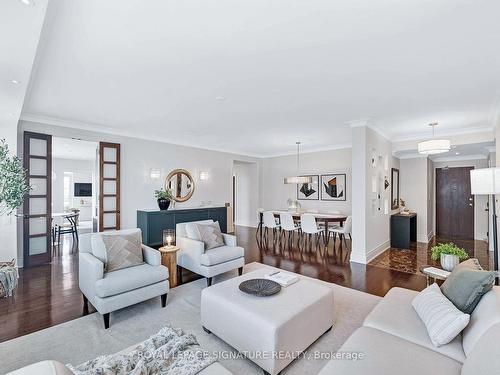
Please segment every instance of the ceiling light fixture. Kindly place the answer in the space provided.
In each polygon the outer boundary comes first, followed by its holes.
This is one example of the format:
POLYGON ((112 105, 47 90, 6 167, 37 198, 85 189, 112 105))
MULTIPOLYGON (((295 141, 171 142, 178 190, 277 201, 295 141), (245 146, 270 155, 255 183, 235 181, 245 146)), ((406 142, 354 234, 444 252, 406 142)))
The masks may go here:
POLYGON ((300 146, 301 142, 297 141, 296 143, 297 147, 297 174, 294 176, 285 177, 284 182, 286 184, 310 184, 314 181, 313 180, 312 176, 299 176, 300 168, 300 146))
POLYGON ((20 0, 21 2, 22 3, 28 6, 35 6, 35 1, 33 0, 20 0))
POLYGON ((442 153, 449 152, 451 148, 451 144, 450 140, 442 139, 434 139, 434 132, 435 128, 439 123, 435 122, 428 125, 432 127, 432 139, 422 142, 418 143, 418 151, 420 154, 429 155, 438 154, 442 153))
POLYGON ((11 83, 15 84, 19 84, 20 82, 20 81, 13 79, 12 78, 11 83))

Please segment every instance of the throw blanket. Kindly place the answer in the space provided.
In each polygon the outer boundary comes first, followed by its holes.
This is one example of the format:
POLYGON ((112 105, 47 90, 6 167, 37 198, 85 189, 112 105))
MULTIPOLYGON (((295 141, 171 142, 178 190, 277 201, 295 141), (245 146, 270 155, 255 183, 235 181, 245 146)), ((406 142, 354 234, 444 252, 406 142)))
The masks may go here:
POLYGON ((18 272, 15 266, 6 265, 2 265, 0 268, 0 297, 4 293, 4 297, 8 297, 12 296, 13 290, 17 287, 18 279, 18 272), (3 288, 3 293, 1 292, 3 288))
POLYGON ((173 375, 192 375, 196 374, 217 360, 213 357, 203 352, 200 348, 194 335, 190 334, 185 334, 182 330, 164 326, 160 331, 125 354, 105 355, 86 362, 76 367, 70 365, 66 366, 77 375, 162 375, 166 374, 173 375))

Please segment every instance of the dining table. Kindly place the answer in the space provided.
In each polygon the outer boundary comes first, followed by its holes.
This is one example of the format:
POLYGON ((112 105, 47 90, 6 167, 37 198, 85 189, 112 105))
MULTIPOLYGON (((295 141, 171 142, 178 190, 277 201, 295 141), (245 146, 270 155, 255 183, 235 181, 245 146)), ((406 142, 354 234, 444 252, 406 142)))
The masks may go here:
POLYGON ((329 223, 338 223, 342 227, 344 223, 347 219, 347 215, 341 214, 326 213, 314 212, 309 212, 306 210, 297 211, 279 210, 260 210, 259 213, 259 220, 260 236, 262 240, 263 232, 262 228, 263 226, 263 211, 271 211, 277 219, 279 218, 281 213, 287 213, 291 214, 294 220, 300 220, 300 216, 303 214, 309 214, 314 216, 317 223, 324 223, 324 232, 326 241, 328 242, 329 236, 329 223))

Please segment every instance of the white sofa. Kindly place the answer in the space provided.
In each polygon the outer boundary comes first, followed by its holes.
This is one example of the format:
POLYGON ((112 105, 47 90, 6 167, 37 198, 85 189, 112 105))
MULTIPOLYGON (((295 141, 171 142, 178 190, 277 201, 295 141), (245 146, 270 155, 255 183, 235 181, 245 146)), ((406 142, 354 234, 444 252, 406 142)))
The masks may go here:
MULTIPOLYGON (((153 298, 161 296, 162 308, 166 305, 167 292, 169 291, 168 271, 167 267, 161 265, 161 253, 142 244, 143 255, 145 263, 140 265, 105 273, 103 259, 99 258, 99 254, 93 252, 91 241, 92 236, 101 236, 101 233, 81 235, 79 257, 79 285, 84 297, 85 309, 88 309, 88 301, 92 304, 99 313, 103 315, 105 329, 109 328, 109 322, 110 312, 153 298)), ((121 231, 105 232, 106 235, 115 234, 125 234, 140 231, 140 229, 130 229, 121 231)))
MULTIPOLYGON (((176 226, 176 244, 180 249, 177 253, 178 277, 180 283, 182 279, 182 268, 185 268, 197 274, 204 276, 207 280, 207 285, 210 286, 212 282, 212 277, 233 270, 238 269, 239 275, 242 274, 244 263, 244 248, 237 246, 236 237, 232 235, 224 233, 222 234, 226 245, 205 251, 205 243, 188 238, 186 232, 187 223, 178 223, 176 226)), ((200 224, 213 224, 213 219, 193 222, 200 224)))
POLYGON ((343 375, 390 375, 394 374, 415 375, 429 374, 444 375, 489 375, 500 374, 500 287, 494 287, 492 291, 488 292, 481 300, 471 315, 470 323, 463 333, 448 344, 440 347, 433 346, 424 325, 411 305, 412 300, 419 293, 408 289, 392 288, 365 320, 363 326, 355 331, 339 350, 340 353, 363 353, 363 358, 356 361, 345 359, 333 359, 321 370, 320 375, 338 374, 343 375))

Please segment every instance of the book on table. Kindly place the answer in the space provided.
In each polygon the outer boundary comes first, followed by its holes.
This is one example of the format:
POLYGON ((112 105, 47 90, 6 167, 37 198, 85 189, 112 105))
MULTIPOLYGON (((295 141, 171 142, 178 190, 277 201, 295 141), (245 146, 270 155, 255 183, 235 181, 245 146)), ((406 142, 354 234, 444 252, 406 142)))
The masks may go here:
POLYGON ((426 273, 432 277, 432 276, 436 276, 444 278, 446 278, 449 276, 450 272, 434 267, 427 267, 422 270, 426 272, 426 273))
POLYGON ((293 274, 279 271, 277 271, 269 274, 265 276, 265 278, 276 282, 280 284, 281 286, 286 287, 295 283, 299 281, 299 277, 293 274))

